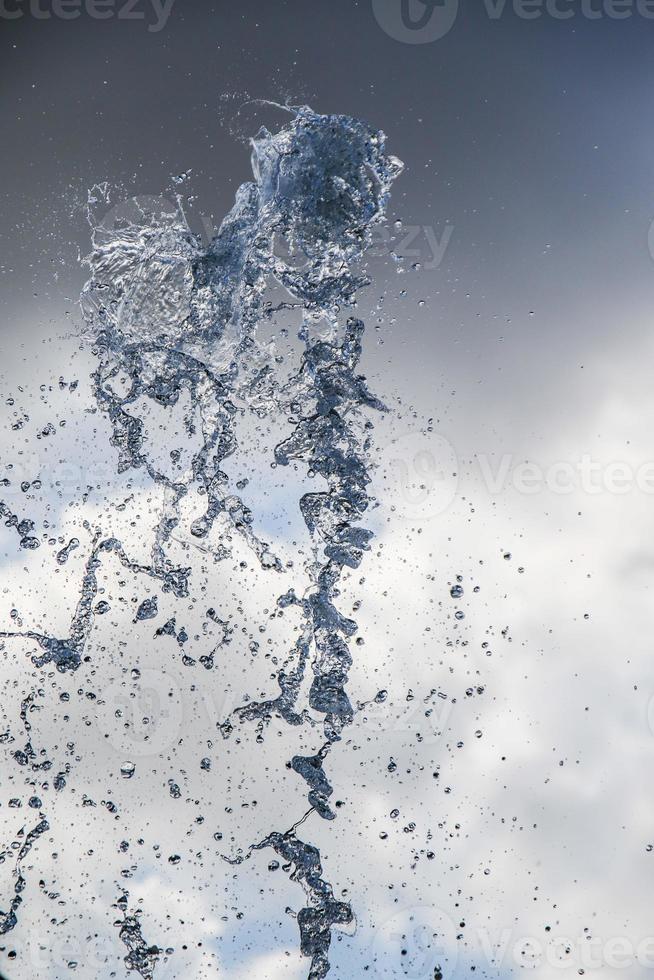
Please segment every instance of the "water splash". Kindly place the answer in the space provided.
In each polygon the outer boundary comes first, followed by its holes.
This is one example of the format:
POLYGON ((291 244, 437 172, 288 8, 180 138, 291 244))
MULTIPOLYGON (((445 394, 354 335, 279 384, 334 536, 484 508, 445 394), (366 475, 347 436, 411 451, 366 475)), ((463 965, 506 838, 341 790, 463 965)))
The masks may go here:
MULTIPOLYGON (((162 591, 183 600, 192 593, 191 569, 174 564, 169 548, 184 524, 184 503, 199 496, 204 511, 190 522, 190 535, 218 561, 232 555, 234 533, 246 543, 265 572, 284 574, 282 562, 254 531, 255 517, 231 484, 225 465, 237 448, 239 418, 246 411, 258 418, 279 415, 291 419, 292 430, 273 451, 277 467, 302 462, 309 476, 321 478, 325 488, 302 495, 299 506, 312 542, 308 589, 299 597, 291 586, 278 598, 279 609, 296 605, 303 619, 299 637, 276 677, 278 693, 234 710, 218 727, 226 740, 240 727, 254 721, 261 730, 275 716, 294 726, 321 727, 315 753, 291 759, 291 768, 306 782, 309 810, 287 831, 273 830, 245 854, 272 847, 304 890, 307 904, 298 915, 302 953, 311 959, 310 980, 327 976, 332 929, 354 922, 353 909, 334 898, 331 885, 324 879, 319 851, 296 835, 309 812, 333 821, 332 786, 323 766, 355 714, 346 688, 353 655, 349 646, 358 626, 338 611, 339 584, 344 569, 358 569, 373 534, 359 525, 370 505, 368 459, 372 412, 385 410, 358 372, 365 326, 353 313, 358 291, 369 282, 361 262, 383 215, 392 184, 403 166, 386 151, 385 135, 348 116, 321 115, 304 106, 289 110, 289 123, 275 134, 263 128, 252 142, 253 181, 238 188, 235 203, 207 248, 189 229, 180 196, 175 211, 141 208, 137 217, 110 222, 100 216, 111 205, 108 185, 94 187, 87 202, 94 249, 86 261, 91 273, 81 297, 87 337, 99 361, 92 380, 97 406, 109 421, 120 472, 141 471, 162 491, 163 511, 153 532, 149 563, 132 561, 123 542, 96 532, 85 567, 80 597, 65 639, 30 630, 0 633, 32 641, 34 666, 52 663, 62 673, 78 671, 102 603, 97 603, 99 566, 111 557, 135 574, 158 582, 162 591), (304 349, 296 370, 285 381, 278 378, 267 347, 258 340, 258 327, 284 311, 302 318, 298 337, 304 349), (186 400, 184 427, 192 450, 185 470, 176 450, 166 455, 146 434, 149 410, 178 408, 186 400), (307 697, 304 693, 308 667, 312 674, 307 697)), ((127 965, 146 979, 155 975, 159 950, 143 943, 138 920, 125 915, 119 935, 128 948, 127 965)), ((13 928, 24 882, 20 876, 9 911, 0 918, 2 932, 13 928)), ((158 610, 156 595, 140 602, 134 622, 153 618, 158 610)), ((30 522, 20 521, 5 507, 26 548, 33 548, 30 522)), ((189 639, 172 618, 156 633, 189 639)), ((229 626, 214 613, 212 618, 223 630, 222 646, 230 643, 229 626)), ((74 538, 56 557, 62 565, 79 542, 74 538)), ((29 848, 47 825, 45 818, 31 834, 29 848)), ((213 655, 199 659, 207 669, 213 667, 213 655)))
POLYGON ((116 906, 123 914, 123 918, 117 922, 120 940, 126 947, 128 952, 124 959, 127 969, 138 973, 145 980, 154 980, 156 965, 162 953, 159 948, 148 944, 143 937, 141 923, 137 915, 127 914, 128 902, 128 895, 124 894, 118 899, 116 906))

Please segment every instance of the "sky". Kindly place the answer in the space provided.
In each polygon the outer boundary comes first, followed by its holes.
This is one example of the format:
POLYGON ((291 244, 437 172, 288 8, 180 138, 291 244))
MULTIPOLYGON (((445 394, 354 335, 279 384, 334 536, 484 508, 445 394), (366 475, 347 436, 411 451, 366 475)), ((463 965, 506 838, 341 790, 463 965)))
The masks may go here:
MULTIPOLYGON (((650 643, 654 482, 651 310, 654 306, 654 142, 649 133, 654 25, 645 4, 495 4, 447 1, 431 10, 419 0, 243 0, 238 3, 109 4, 66 7, 7 0, 0 8, 0 260, 3 405, 2 461, 9 505, 34 517, 45 544, 22 552, 12 528, 1 529, 0 630, 14 623, 63 635, 73 610, 94 526, 127 536, 145 555, 161 500, 143 475, 117 474, 108 425, 95 409, 89 380, 96 358, 82 336, 77 299, 87 273, 77 260, 90 250, 84 205, 90 188, 106 180, 118 205, 136 196, 172 200, 184 173, 190 225, 210 237, 250 173, 248 138, 262 125, 278 126, 282 115, 250 100, 287 101, 364 119, 387 134, 389 150, 404 161, 370 265, 372 283, 358 302, 368 326, 362 369, 390 412, 375 419, 373 469, 375 543, 361 570, 343 583, 343 609, 356 605, 361 638, 347 690, 362 705, 332 771, 340 812, 333 823, 311 816, 303 829, 321 851, 326 877, 356 911, 357 931, 335 935, 330 959, 334 978, 445 978, 579 975, 644 980, 654 968, 652 794, 648 778, 654 753, 654 671, 650 643), (64 566, 54 556, 74 536, 81 544, 64 566)), ((50 801, 50 830, 30 853, 19 926, 1 942, 0 969, 7 978, 127 977, 114 902, 126 888, 148 941, 166 949, 154 977, 301 979, 307 975, 292 914, 303 902, 299 887, 261 851, 237 868, 222 860, 303 811, 304 786, 283 764, 312 738, 275 723, 260 744, 254 727, 224 744, 215 725, 245 697, 271 688, 269 657, 285 648, 293 619, 270 616, 279 590, 239 551, 226 563, 194 550, 181 530, 179 548, 195 562, 199 592, 238 623, 238 638, 212 674, 185 666, 174 639, 154 640, 152 623, 133 625, 133 603, 145 598, 142 583, 126 581, 127 598, 93 637, 93 663, 71 678, 32 670, 25 643, 6 644, 0 726, 14 726, 22 699, 36 686, 47 693, 33 723, 39 744, 55 745, 75 763, 68 790, 50 801), (259 634, 266 656, 251 657, 248 644, 259 634), (137 765, 132 780, 119 776, 126 759, 137 765), (168 793, 171 778, 183 787, 179 800, 168 793), (212 758, 211 777, 197 763, 212 758)), ((290 562, 307 553, 297 502, 307 483, 302 473, 271 474, 268 458, 247 435, 232 474, 251 478, 246 495, 262 533, 290 562)), ((31 820, 7 800, 31 795, 24 776, 4 749, 0 848, 8 850, 31 820)), ((202 615, 160 596, 160 621, 173 614, 202 649, 202 615)), ((11 898, 13 860, 0 865, 0 909, 11 898)), ((120 573, 106 570, 108 591, 120 573)))

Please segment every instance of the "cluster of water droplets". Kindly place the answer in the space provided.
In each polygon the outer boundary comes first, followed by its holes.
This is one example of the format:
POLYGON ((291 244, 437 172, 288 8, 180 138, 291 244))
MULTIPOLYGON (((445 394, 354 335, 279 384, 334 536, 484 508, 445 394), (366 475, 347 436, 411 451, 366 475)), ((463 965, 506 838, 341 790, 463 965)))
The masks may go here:
MULTIPOLYGON (((284 568, 269 544, 254 532, 255 517, 226 473, 226 463, 236 452, 242 414, 281 415, 290 421, 290 432, 273 451, 276 466, 302 465, 310 476, 321 478, 323 488, 303 494, 299 503, 312 543, 308 589, 285 588, 277 607, 298 607, 302 623, 297 640, 276 675, 277 692, 234 710, 219 726, 225 740, 251 722, 261 730, 276 716, 291 725, 320 727, 316 753, 291 759, 291 767, 307 784, 309 812, 332 821, 332 785, 324 767, 355 712, 346 690, 356 623, 342 615, 337 604, 342 572, 359 567, 373 534, 360 525, 370 504, 368 458, 372 411, 384 410, 359 371, 365 324, 353 314, 357 292, 368 282, 360 262, 383 215, 390 188, 403 166, 385 151, 385 135, 348 116, 320 115, 303 106, 289 111, 289 123, 275 134, 263 128, 252 142, 253 180, 239 187, 234 205, 208 247, 188 227, 180 198, 177 211, 143 211, 134 219, 105 221, 112 191, 105 185, 94 187, 89 199, 93 249, 87 261, 91 273, 81 298, 86 335, 98 359, 93 381, 97 407, 108 418, 120 472, 141 471, 160 489, 164 501, 147 563, 130 558, 130 542, 96 533, 86 562, 78 602, 66 637, 52 637, 29 629, 1 633, 5 640, 18 636, 32 642, 35 667, 51 664, 60 672, 76 672, 83 662, 96 617, 105 611, 98 597, 98 569, 113 560, 136 575, 149 577, 179 600, 193 594, 192 570, 172 562, 169 547, 184 521, 183 504, 192 496, 201 500, 202 512, 191 521, 190 536, 218 559, 229 557, 234 534, 243 539, 265 572, 278 575, 284 568), (177 407, 184 399, 190 404, 184 423, 193 450, 183 466, 178 451, 156 452, 146 437, 145 404, 164 410, 177 407), (258 342, 257 328, 279 314, 298 317, 302 353, 288 376, 280 380, 267 347, 258 342)), ((351 906, 336 899, 324 876, 318 849, 298 836, 306 812, 288 829, 276 828, 233 861, 241 863, 261 848, 271 848, 304 890, 306 905, 298 915, 302 953, 311 959, 310 979, 327 975, 332 928, 353 922, 351 906)), ((129 913, 126 894, 119 901, 119 934, 128 951, 125 963, 145 978, 155 976, 159 950, 142 940, 139 920, 129 913)), ((43 813, 18 854, 15 893, 7 912, 0 914, 0 934, 14 928, 24 886, 20 864, 48 823, 43 813)), ((17 528, 23 547, 32 548, 31 527, 2 505, 5 518, 17 528)), ((37 766, 26 714, 27 746, 13 754, 20 765, 37 766)), ((157 616, 156 598, 139 605, 136 622, 157 616)), ((75 537, 56 556, 61 565, 80 544, 75 537)), ((158 630, 184 642, 173 618, 158 630)), ((69 770, 59 773, 56 789, 64 788, 69 770)), ((227 631, 217 611, 212 621, 227 631)))

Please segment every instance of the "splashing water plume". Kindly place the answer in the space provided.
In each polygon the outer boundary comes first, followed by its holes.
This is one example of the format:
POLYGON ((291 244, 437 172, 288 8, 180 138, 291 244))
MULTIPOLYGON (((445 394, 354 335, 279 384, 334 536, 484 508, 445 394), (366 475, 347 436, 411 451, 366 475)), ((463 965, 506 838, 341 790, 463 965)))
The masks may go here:
MULTIPOLYGON (((225 466, 238 449, 238 422, 246 413, 290 419, 290 429, 273 451, 277 467, 304 466, 309 477, 322 478, 323 488, 304 493, 298 504, 312 543, 308 590, 286 589, 277 601, 279 610, 293 607, 302 621, 294 647, 276 674, 277 689, 265 700, 252 700, 230 712, 218 727, 226 741, 252 722, 262 731, 273 718, 317 731, 315 752, 292 757, 291 768, 306 782, 309 812, 333 821, 332 786, 324 766, 355 714, 346 689, 356 623, 342 615, 336 604, 343 570, 359 568, 373 533, 359 526, 370 504, 368 458, 371 423, 365 412, 385 410, 358 372, 365 326, 353 313, 358 291, 369 282, 360 265, 403 164, 386 152, 385 135, 348 116, 319 115, 307 107, 288 109, 289 122, 276 134, 262 128, 252 143, 253 181, 239 187, 234 205, 208 246, 189 230, 180 198, 174 212, 142 209, 136 218, 106 222, 96 217, 110 206, 108 186, 96 186, 88 197, 93 249, 87 261, 91 274, 81 296, 86 334, 98 359, 92 383, 97 406, 109 421, 119 472, 141 471, 159 488, 164 502, 147 563, 131 559, 129 543, 96 532, 85 567, 80 595, 67 636, 59 639, 28 628, 0 634, 30 640, 34 666, 52 665, 61 673, 76 673, 84 659, 98 612, 98 569, 109 560, 160 585, 162 592, 181 600, 193 595, 193 572, 171 560, 171 544, 183 528, 186 502, 199 496, 203 511, 190 521, 190 537, 218 560, 231 556, 235 537, 252 551, 264 574, 281 575, 287 571, 268 543, 254 532, 255 515, 235 491, 225 466), (165 410, 189 404, 184 420, 192 450, 186 467, 171 468, 149 443, 143 405, 165 410), (284 313, 300 316, 301 356, 287 377, 280 378, 269 350, 258 338, 263 324, 284 313)), ((231 862, 241 864, 262 849, 272 849, 304 891, 306 906, 297 914, 302 954, 311 959, 310 980, 327 976, 332 929, 354 922, 350 905, 337 899, 324 876, 319 849, 297 836, 307 812, 288 830, 273 829, 231 862)), ((144 943, 138 918, 127 914, 127 895, 121 901, 120 938, 129 950, 124 963, 145 978, 156 976, 159 950, 144 943)), ((15 893, 8 912, 0 914, 0 933, 13 929, 25 884, 19 865, 43 831, 50 829, 43 813, 18 854, 15 893)), ((1 503, 19 531, 22 547, 34 547, 30 523, 22 523, 1 503)), ((154 618, 158 611, 156 597, 140 604, 134 622, 154 618)), ((80 544, 76 537, 56 558, 61 565, 80 544)), ((29 741, 17 760, 21 765, 35 756, 29 741)), ((175 635, 174 618, 157 632, 175 635)))

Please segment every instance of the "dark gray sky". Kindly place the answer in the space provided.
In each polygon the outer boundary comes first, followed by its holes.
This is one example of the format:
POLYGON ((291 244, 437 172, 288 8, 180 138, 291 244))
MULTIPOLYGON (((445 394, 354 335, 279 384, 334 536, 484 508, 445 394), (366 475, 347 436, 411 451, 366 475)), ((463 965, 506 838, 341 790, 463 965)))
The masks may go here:
MULTIPOLYGON (((84 227, 69 214, 94 182, 102 177, 144 194, 161 194, 171 175, 193 168, 199 212, 219 218, 229 207, 235 186, 248 174, 247 147, 229 129, 248 135, 259 120, 253 112, 235 119, 235 109, 245 97, 305 100, 321 111, 351 112, 386 130, 392 149, 408 164, 392 206, 407 224, 431 227, 439 240, 447 224, 455 229, 439 270, 423 271, 418 288, 434 300, 404 338, 410 360, 416 344, 437 372, 444 363, 457 388, 484 363, 487 386, 500 368, 520 397, 529 398, 535 371, 539 391, 563 384, 574 405, 581 362, 590 373, 589 345, 615 347, 614 356, 625 357, 625 332, 639 331, 654 297, 647 234, 654 207, 654 145, 648 128, 653 20, 522 19, 508 8, 499 20, 491 20, 482 4, 463 3, 452 31, 434 43, 406 44, 387 35, 374 17, 371 0, 277 0, 199 5, 178 0, 160 32, 148 32, 147 21, 95 20, 85 14, 72 21, 24 18, 0 23, 2 51, 2 263, 10 270, 3 282, 3 309, 30 320, 30 330, 54 312, 63 283, 76 295, 82 275, 70 258, 84 239, 84 227), (58 289, 49 289, 51 266, 62 255, 58 289)), ((422 234, 417 244, 429 260, 431 252, 422 234)), ((137 10, 154 19, 144 0, 137 10)))

